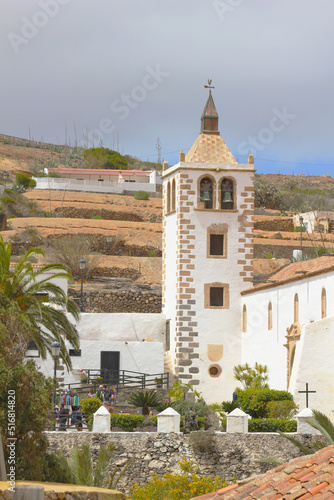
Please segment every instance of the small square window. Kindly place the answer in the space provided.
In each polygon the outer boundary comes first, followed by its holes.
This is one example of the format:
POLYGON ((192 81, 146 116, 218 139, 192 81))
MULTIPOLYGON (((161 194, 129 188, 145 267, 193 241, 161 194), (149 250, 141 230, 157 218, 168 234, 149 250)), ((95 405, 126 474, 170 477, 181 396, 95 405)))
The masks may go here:
POLYGON ((204 285, 204 308, 210 308, 214 309, 218 308, 225 309, 229 309, 229 286, 230 285, 218 282, 207 284, 204 285))
POLYGON ((210 255, 224 255, 224 235, 222 234, 210 234, 210 255))
POLYGON ((223 307, 224 305, 224 288, 218 287, 211 287, 210 290, 210 307, 223 307))

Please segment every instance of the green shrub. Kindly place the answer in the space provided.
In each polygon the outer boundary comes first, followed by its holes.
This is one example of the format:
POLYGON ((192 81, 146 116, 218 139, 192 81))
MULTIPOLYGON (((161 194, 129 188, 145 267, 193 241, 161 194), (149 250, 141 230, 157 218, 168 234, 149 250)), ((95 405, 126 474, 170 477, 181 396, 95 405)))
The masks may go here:
POLYGON ((44 458, 45 462, 44 467, 45 481, 53 483, 62 483, 73 484, 74 480, 72 473, 68 466, 68 462, 63 454, 59 452, 55 454, 47 452, 44 458))
POLYGON ((100 215, 96 215, 91 218, 93 219, 100 220, 104 220, 102 216, 100 215))
POLYGON ((98 410, 101 405, 101 403, 100 399, 96 398, 84 398, 80 400, 80 405, 82 406, 83 412, 86 415, 92 415, 98 410))
POLYGON ((248 431, 251 432, 297 432, 297 421, 295 420, 269 418, 266 419, 253 419, 249 420, 248 425, 248 431))
POLYGON ((127 168, 127 163, 126 158, 116 151, 101 147, 102 148, 90 148, 83 151, 83 156, 87 164, 91 168, 117 169, 126 170, 127 168))
POLYGON ((163 399, 160 393, 154 390, 146 390, 144 391, 139 390, 131 392, 131 393, 128 399, 128 404, 133 406, 142 408, 142 415, 149 415, 149 408, 158 408, 163 403, 163 399))
POLYGON ((305 226, 298 226, 294 227, 294 232, 306 232, 306 230, 305 226))
POLYGON ((283 391, 267 389, 254 389, 251 388, 243 390, 237 390, 238 402, 242 410, 253 418, 267 418, 268 416, 267 403, 270 401, 289 401, 293 400, 293 396, 287 391, 283 391))
POLYGON ((148 200, 150 196, 149 193, 148 193, 144 191, 138 191, 134 194, 134 198, 137 200, 148 200))
POLYGON ((138 427, 142 427, 145 420, 144 415, 132 414, 111 414, 111 429, 114 427, 118 427, 127 432, 132 432, 138 427))
POLYGON ((162 477, 155 474, 152 474, 150 479, 142 486, 136 485, 130 488, 130 496, 131 500, 158 500, 162 499, 177 500, 188 499, 195 496, 213 492, 228 485, 221 477, 210 477, 198 475, 194 462, 184 459, 179 463, 182 472, 178 474, 164 474, 162 477))
POLYGON ((36 181, 33 179, 27 174, 18 173, 16 176, 15 181, 17 186, 21 187, 24 189, 32 188, 36 187, 36 181))
POLYGON ((287 400, 285 401, 269 401, 266 406, 268 418, 285 419, 292 419, 298 411, 298 405, 292 400, 287 400))
POLYGON ((17 217, 13 214, 9 214, 8 216, 9 220, 11 218, 15 218, 17 217))

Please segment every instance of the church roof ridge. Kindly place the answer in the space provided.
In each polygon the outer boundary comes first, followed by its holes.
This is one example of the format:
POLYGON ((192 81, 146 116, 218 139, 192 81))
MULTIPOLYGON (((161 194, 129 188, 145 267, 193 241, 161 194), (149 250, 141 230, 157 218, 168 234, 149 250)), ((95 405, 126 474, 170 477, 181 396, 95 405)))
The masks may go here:
POLYGON ((329 255, 323 256, 317 258, 304 261, 299 261, 285 266, 270 276, 270 282, 258 284, 251 288, 242 291, 241 294, 244 295, 258 291, 282 285, 291 282, 298 281, 331 271, 334 271, 334 255, 329 255))

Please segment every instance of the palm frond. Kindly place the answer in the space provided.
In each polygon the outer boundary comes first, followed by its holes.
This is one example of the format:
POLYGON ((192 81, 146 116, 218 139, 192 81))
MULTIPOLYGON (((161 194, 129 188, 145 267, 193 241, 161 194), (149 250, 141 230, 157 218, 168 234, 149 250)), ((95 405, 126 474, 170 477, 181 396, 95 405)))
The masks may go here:
POLYGON ((291 442, 302 451, 305 455, 312 454, 314 453, 314 450, 309 448, 304 445, 298 440, 289 435, 283 433, 279 431, 278 431, 280 435, 284 436, 287 439, 291 442))
POLYGON ((314 415, 314 416, 307 419, 307 422, 314 428, 320 431, 323 436, 325 437, 329 444, 334 444, 334 425, 326 415, 316 410, 312 410, 314 415))
POLYGON ((77 484, 89 486, 94 486, 93 475, 93 468, 90 447, 88 443, 83 443, 81 449, 77 447, 72 450, 72 470, 77 484))
POLYGON ((94 486, 103 488, 107 482, 107 477, 113 456, 113 452, 116 446, 115 444, 111 443, 104 447, 99 451, 96 462, 95 467, 94 482, 94 486))

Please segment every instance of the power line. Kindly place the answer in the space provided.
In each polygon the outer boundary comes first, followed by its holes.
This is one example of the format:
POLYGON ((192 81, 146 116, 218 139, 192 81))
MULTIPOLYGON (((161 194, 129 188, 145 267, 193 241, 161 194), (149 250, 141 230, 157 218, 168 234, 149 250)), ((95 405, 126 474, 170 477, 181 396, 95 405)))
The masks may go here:
MULTIPOLYGON (((277 160, 265 158, 263 158, 256 156, 255 161, 259 160, 260 161, 264 161, 278 163, 291 164, 295 165, 308 166, 331 167, 334 167, 334 164, 312 163, 302 162, 298 162, 283 160, 277 160)), ((175 154, 173 153, 178 153, 182 148, 174 151, 166 152, 165 151, 164 155, 175 154)), ((145 158, 154 156, 157 154, 151 154, 149 155, 144 155, 138 157, 140 158, 145 158)), ((234 154, 235 157, 241 156, 245 156, 246 155, 234 154)), ((184 148, 182 149, 184 150, 188 150, 191 148, 184 148)))

